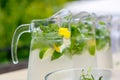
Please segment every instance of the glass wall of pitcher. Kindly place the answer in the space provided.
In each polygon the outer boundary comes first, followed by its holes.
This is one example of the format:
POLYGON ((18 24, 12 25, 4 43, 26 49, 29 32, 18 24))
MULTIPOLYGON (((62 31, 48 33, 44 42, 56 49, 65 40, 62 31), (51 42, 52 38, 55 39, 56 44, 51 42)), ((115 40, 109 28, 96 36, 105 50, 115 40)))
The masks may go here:
POLYGON ((113 65, 114 69, 120 69, 120 17, 118 16, 114 16, 112 20, 111 34, 111 47, 113 59, 113 65))

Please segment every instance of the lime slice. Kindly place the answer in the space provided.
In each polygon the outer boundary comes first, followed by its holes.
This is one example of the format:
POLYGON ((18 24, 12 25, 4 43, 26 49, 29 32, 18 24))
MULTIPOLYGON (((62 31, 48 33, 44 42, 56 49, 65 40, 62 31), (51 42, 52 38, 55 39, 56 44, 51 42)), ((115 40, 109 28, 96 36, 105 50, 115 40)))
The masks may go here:
POLYGON ((51 48, 50 48, 46 50, 43 56, 43 59, 48 58, 50 55, 51 57, 55 49, 51 48))

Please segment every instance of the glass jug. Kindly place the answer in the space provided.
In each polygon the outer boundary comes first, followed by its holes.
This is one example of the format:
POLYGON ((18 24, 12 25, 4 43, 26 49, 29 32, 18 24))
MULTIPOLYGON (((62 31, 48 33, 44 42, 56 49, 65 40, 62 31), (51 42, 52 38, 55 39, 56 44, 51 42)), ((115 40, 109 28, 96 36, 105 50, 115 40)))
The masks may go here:
POLYGON ((16 30, 13 36, 12 44, 11 47, 12 59, 14 64, 16 64, 18 63, 17 52, 17 46, 19 38, 23 33, 28 32, 32 33, 32 37, 30 51, 29 61, 28 68, 28 80, 43 80, 45 75, 46 74, 51 71, 64 68, 69 68, 73 66, 72 59, 71 61, 69 57, 65 57, 64 59, 64 55, 62 56, 63 49, 67 48, 70 44, 70 38, 69 40, 70 34, 70 30, 68 25, 70 18, 71 13, 68 10, 64 9, 63 9, 51 17, 47 19, 33 20, 32 21, 30 24, 24 24, 19 26, 16 30), (63 44, 66 40, 67 44, 63 44), (59 47, 61 44, 61 49, 59 49, 59 47), (59 35, 58 33, 59 30, 59 35))
POLYGON ((96 30, 95 28, 96 34, 96 43, 97 47, 96 45, 96 50, 97 64, 98 68, 113 68, 113 61, 112 57, 111 44, 111 38, 110 35, 111 31, 110 27, 111 29, 111 24, 112 16, 110 15, 102 15, 102 14, 98 16, 97 17, 95 24, 96 22, 96 30))
POLYGON ((70 11, 62 10, 60 11, 51 17, 47 19, 33 20, 32 21, 30 24, 24 24, 18 27, 15 32, 13 36, 12 45, 11 44, 12 58, 13 62, 16 64, 18 63, 17 54, 17 46, 18 40, 21 34, 28 32, 32 33, 32 37, 30 51, 28 69, 28 80, 44 80, 44 76, 48 73, 56 70, 70 68, 82 68, 97 67, 97 61, 95 53, 96 51, 96 45, 95 22, 95 16, 86 12, 82 12, 77 15, 73 16, 70 11))

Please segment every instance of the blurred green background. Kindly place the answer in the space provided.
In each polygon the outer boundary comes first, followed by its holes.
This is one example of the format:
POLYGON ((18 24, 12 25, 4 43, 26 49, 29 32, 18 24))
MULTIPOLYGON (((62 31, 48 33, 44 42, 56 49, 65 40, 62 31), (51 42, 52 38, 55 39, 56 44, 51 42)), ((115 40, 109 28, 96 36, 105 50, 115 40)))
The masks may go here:
MULTIPOLYGON (((12 62, 11 59, 11 53, 10 49, 12 37, 15 30, 17 26, 18 26, 25 23, 29 23, 34 19, 38 19, 47 18, 51 16, 56 12, 63 8, 66 3, 74 0, 0 0, 0 64, 7 64, 12 62)), ((26 34, 22 35, 19 41, 18 50, 18 56, 20 60, 24 60, 28 59, 29 53, 30 42, 31 38, 31 34, 26 34)))

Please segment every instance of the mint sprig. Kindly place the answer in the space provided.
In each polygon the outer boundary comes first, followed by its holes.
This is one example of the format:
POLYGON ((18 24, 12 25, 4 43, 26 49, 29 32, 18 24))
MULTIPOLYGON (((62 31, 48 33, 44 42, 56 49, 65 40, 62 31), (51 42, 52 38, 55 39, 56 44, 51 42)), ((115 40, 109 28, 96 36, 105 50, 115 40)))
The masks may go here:
MULTIPOLYGON (((90 73, 92 72, 87 71, 87 72, 86 74, 84 68, 82 71, 82 75, 80 76, 80 80, 95 80, 95 78, 93 74, 90 73)), ((103 76, 101 76, 97 79, 100 80, 104 79, 103 78, 103 76)))
MULTIPOLYGON (((104 21, 100 21, 98 24, 100 25, 99 28, 98 28, 93 25, 95 23, 90 22, 90 20, 86 20, 85 22, 78 21, 80 22, 74 23, 74 22, 69 25, 68 24, 67 22, 63 22, 63 26, 65 27, 69 26, 71 34, 70 40, 71 42, 70 46, 65 49, 64 49, 62 53, 58 52, 56 52, 56 51, 52 53, 51 59, 52 61, 57 59, 61 57, 62 55, 67 54, 73 56, 71 55, 75 55, 82 54, 86 49, 89 53, 89 54, 94 56, 97 48, 97 50, 102 50, 108 43, 110 46, 110 37, 109 33, 110 34, 106 27, 106 23, 104 21), (90 44, 89 41, 89 40, 91 40, 90 44)), ((63 27, 58 25, 57 24, 52 22, 47 22, 49 23, 43 23, 39 24, 39 29, 41 30, 33 32, 33 34, 32 35, 35 41, 33 45, 33 49, 38 48, 42 49, 40 51, 40 59, 43 59, 44 54, 46 50, 44 49, 49 48, 54 48, 53 45, 53 44, 57 44, 55 45, 59 46, 63 44, 63 36, 60 36, 58 33, 60 27, 63 27)))

